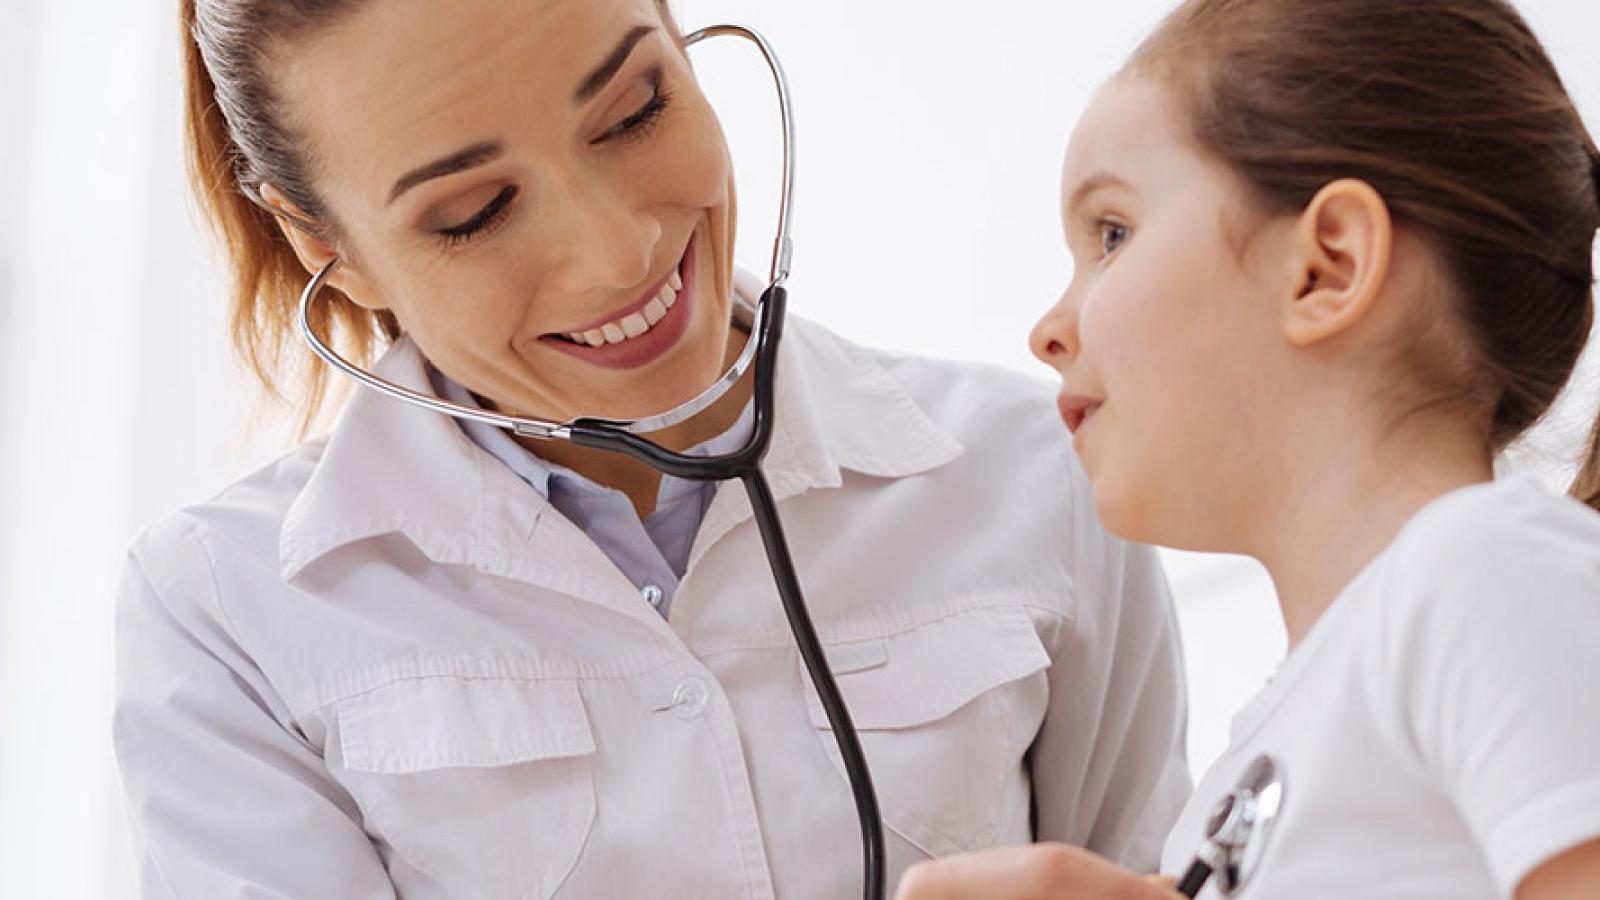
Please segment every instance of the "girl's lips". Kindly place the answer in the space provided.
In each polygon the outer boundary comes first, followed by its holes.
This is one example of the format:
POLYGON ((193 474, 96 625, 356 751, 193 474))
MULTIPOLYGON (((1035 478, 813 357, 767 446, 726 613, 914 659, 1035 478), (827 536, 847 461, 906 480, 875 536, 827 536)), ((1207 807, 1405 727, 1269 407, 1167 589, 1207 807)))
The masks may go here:
MULTIPOLYGON (((692 237, 677 270, 683 285, 677 296, 677 302, 667 310, 666 316, 641 335, 618 343, 610 343, 597 347, 576 343, 552 334, 539 338, 544 345, 602 368, 620 370, 640 368, 659 359, 675 346, 687 331, 693 316, 695 279, 694 252, 697 241, 692 237)), ((670 277, 670 273, 654 286, 653 292, 635 305, 611 314, 583 329, 574 329, 580 332, 594 329, 641 310, 653 300, 670 277)))
POLYGON ((1064 393, 1058 397, 1058 408, 1061 416, 1069 430, 1075 435, 1084 424, 1100 407, 1102 402, 1086 397, 1064 393))

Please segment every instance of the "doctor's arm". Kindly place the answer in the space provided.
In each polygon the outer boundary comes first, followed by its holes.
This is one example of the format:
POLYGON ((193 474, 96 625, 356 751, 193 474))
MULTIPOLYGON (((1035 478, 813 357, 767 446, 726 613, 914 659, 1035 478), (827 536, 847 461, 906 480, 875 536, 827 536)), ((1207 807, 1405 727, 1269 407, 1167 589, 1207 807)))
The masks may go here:
MULTIPOLYGON (((142 847, 140 895, 146 900, 235 898, 393 900, 395 891, 373 846, 361 828, 353 802, 328 776, 317 753, 298 735, 265 678, 235 642, 218 607, 207 563, 166 559, 157 578, 136 549, 125 568, 116 611, 117 675, 114 738, 118 766, 134 829, 142 847)), ((197 540, 188 540, 182 556, 204 557, 197 540)))
POLYGON ((1073 615, 1067 640, 1056 649, 1050 674, 1051 704, 1030 755, 1036 817, 1036 839, 1081 846, 1135 872, 1155 872, 1169 830, 1193 788, 1186 761, 1186 683, 1177 622, 1165 575, 1154 548, 1126 543, 1108 534, 1098 522, 1086 477, 1074 461, 1070 539, 1073 615))

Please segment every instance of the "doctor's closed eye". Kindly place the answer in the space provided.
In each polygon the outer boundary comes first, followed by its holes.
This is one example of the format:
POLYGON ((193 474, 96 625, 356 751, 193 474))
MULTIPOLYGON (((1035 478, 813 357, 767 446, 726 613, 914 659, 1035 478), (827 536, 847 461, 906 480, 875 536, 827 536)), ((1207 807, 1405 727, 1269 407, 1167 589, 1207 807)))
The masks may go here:
MULTIPOLYGON (((664 70, 658 65, 648 73, 643 88, 648 94, 641 104, 588 143, 598 148, 608 144, 630 144, 646 140, 662 120, 672 101, 672 94, 664 85, 664 70)), ((509 214, 511 205, 520 192, 515 185, 507 185, 474 215, 456 225, 434 229, 446 247, 458 246, 492 232, 509 214)))

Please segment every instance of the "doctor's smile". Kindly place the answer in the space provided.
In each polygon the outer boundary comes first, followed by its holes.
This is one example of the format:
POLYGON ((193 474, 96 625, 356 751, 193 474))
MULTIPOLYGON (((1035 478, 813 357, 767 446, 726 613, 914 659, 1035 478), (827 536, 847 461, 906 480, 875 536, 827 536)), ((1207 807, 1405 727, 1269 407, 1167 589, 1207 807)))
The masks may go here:
POLYGON ((691 239, 688 249, 676 267, 652 286, 642 299, 568 331, 545 335, 540 338, 560 351, 604 368, 631 369, 649 365, 669 352, 689 329, 694 310, 695 268, 694 258, 695 242, 691 239))

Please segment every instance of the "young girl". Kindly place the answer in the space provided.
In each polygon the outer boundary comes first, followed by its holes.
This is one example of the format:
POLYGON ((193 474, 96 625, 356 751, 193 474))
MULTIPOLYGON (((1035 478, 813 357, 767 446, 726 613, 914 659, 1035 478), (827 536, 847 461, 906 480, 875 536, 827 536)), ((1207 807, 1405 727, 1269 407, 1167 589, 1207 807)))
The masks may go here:
MULTIPOLYGON (((1192 0, 1171 16, 1100 93, 1078 127, 1066 157, 1062 201, 1076 278, 1033 333, 1032 349, 1063 376, 1061 406, 1108 529, 1124 538, 1190 549, 1252 554, 1274 578, 1292 651, 1273 680, 1234 720, 1231 746, 1206 777, 1169 837, 1162 870, 1177 876, 1202 845, 1208 813, 1258 755, 1270 754, 1286 782, 1282 813, 1243 896, 1259 898, 1600 898, 1600 513, 1600 429, 1592 438, 1572 498, 1554 495, 1529 478, 1494 479, 1494 457, 1544 415, 1572 373, 1593 323, 1593 239, 1600 220, 1600 155, 1545 53, 1517 12, 1499 0, 1192 0)), ((930 864, 907 875, 901 897, 1172 897, 1171 890, 1068 848, 1038 847, 930 864)))

